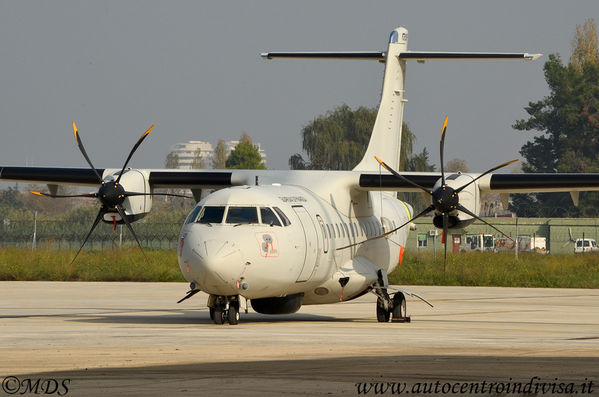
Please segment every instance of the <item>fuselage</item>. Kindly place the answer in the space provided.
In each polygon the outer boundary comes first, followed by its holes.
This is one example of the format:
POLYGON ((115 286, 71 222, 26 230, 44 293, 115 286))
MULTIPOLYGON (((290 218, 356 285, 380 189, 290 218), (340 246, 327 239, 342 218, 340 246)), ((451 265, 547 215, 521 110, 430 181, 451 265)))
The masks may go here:
POLYGON ((178 255, 181 270, 188 281, 209 294, 226 296, 239 295, 252 299, 303 294, 303 304, 328 303, 351 299, 367 290, 383 273, 384 277, 399 264, 401 250, 407 238, 409 224, 386 237, 366 241, 409 221, 412 208, 387 193, 352 190, 344 187, 336 173, 321 173, 321 179, 312 183, 313 187, 293 183, 293 178, 282 184, 236 186, 216 191, 198 203, 187 219, 181 231, 178 255), (338 249, 362 241, 354 247, 338 249))

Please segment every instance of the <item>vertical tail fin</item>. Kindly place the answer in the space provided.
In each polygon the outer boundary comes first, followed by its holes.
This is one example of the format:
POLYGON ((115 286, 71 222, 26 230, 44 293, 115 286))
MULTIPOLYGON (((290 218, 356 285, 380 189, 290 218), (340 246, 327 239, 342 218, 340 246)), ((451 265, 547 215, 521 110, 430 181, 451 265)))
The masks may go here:
POLYGON ((399 56, 407 50, 408 30, 400 26, 391 32, 388 48, 385 59, 385 68, 382 95, 375 123, 366 152, 363 158, 353 170, 360 171, 371 171, 378 170, 379 164, 374 157, 375 155, 394 169, 398 169, 401 144, 402 126, 404 105, 407 101, 404 96, 404 89, 406 61, 399 56))

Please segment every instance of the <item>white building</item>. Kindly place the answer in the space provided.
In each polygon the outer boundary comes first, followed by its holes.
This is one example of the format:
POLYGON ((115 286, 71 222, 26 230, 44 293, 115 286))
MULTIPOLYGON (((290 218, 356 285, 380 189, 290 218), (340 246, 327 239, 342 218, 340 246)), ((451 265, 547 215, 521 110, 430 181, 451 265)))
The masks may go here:
MULTIPOLYGON (((174 144, 171 148, 169 152, 178 155, 179 165, 179 169, 192 169, 194 161, 198 153, 203 160, 205 168, 212 168, 212 160, 214 152, 214 147, 210 142, 191 140, 186 142, 174 144)), ((226 155, 227 157, 239 142, 239 140, 231 140, 225 142, 226 155)), ((254 145, 258 150, 264 163, 266 164, 266 154, 259 143, 254 143, 254 145)))
POLYGON ((180 169, 191 169, 194 161, 198 153, 204 162, 205 168, 210 168, 213 152, 213 147, 211 143, 202 141, 190 140, 190 141, 176 144, 171 147, 170 152, 176 154, 178 157, 180 169))

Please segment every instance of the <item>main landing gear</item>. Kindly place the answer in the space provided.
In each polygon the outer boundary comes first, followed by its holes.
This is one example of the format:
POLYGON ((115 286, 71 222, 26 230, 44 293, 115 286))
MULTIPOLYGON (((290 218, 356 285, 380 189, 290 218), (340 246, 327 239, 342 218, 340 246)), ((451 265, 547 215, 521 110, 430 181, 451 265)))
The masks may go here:
POLYGON ((406 302, 405 295, 400 291, 394 294, 393 298, 390 297, 386 288, 381 287, 377 287, 373 290, 378 297, 376 306, 377 322, 388 322, 391 318, 391 322, 395 322, 406 323, 411 321, 410 317, 406 315, 406 302))
POLYGON ((236 325, 239 323, 240 315, 240 305, 238 296, 222 296, 210 295, 209 297, 207 306, 209 307, 211 321, 213 320, 215 324, 221 325, 227 322, 231 325, 236 325))

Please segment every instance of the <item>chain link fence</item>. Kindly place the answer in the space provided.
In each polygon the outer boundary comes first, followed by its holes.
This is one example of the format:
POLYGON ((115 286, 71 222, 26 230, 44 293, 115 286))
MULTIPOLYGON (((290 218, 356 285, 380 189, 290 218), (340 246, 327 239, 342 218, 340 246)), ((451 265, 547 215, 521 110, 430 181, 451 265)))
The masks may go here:
MULTIPOLYGON (((499 251, 514 250, 514 240, 518 241, 519 251, 532 252, 562 254, 574 253, 574 247, 576 240, 589 240, 590 245, 599 240, 599 218, 495 218, 489 217, 484 219, 503 232, 513 240, 507 238, 491 227, 479 221, 475 222, 463 229, 450 229, 447 238, 449 252, 461 252, 473 250, 486 251, 499 251)), ((434 227, 430 218, 420 218, 414 222, 417 226, 417 230, 409 235, 407 244, 408 248, 416 248, 420 251, 434 251, 443 249, 442 240, 442 231, 434 227)))
MULTIPOLYGON (((7 247, 65 249, 78 249, 91 227, 91 222, 83 222, 19 220, 5 219, 0 220, 0 248, 7 247)), ((134 222, 132 226, 142 245, 146 248, 168 249, 177 247, 179 233, 182 226, 180 222, 148 222, 142 221, 134 222)), ((122 247, 136 246, 135 238, 125 225, 117 225, 115 230, 112 224, 99 223, 86 243, 86 248, 101 249, 112 249, 122 247)))

